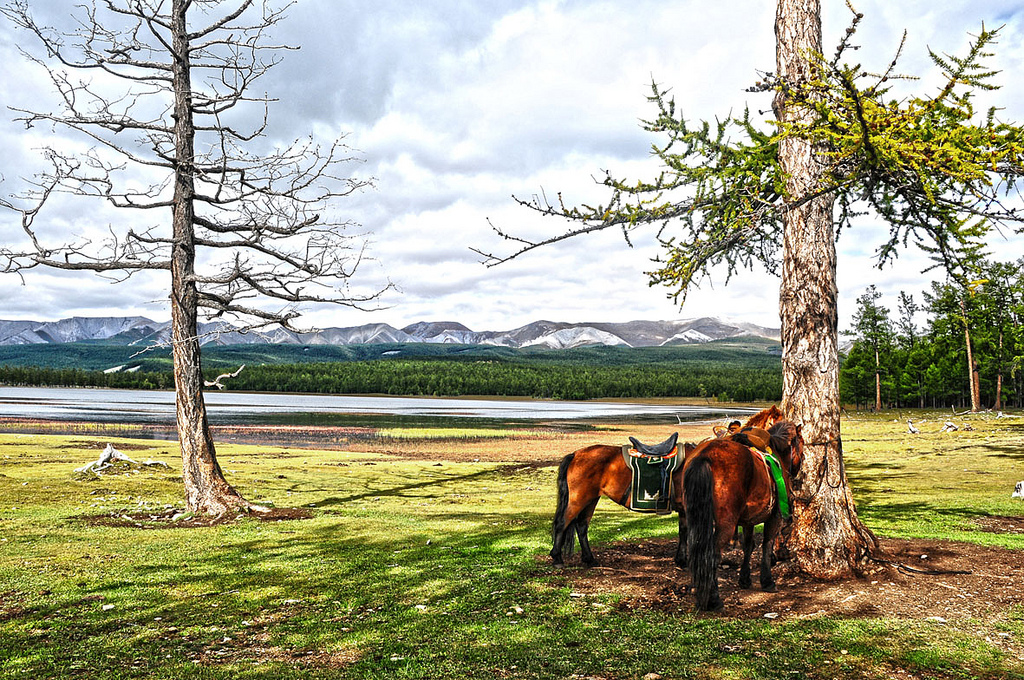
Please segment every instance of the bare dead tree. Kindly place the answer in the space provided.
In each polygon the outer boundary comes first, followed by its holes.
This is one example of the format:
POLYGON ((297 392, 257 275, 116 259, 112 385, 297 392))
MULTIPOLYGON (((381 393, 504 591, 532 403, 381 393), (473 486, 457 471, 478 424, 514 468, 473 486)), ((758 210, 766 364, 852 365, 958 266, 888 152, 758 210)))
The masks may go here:
POLYGON ((238 369, 233 372, 219 374, 214 380, 204 380, 204 387, 216 387, 219 389, 224 389, 225 385, 221 382, 224 380, 237 377, 245 367, 243 363, 238 369))
POLYGON ((20 274, 37 267, 93 272, 123 281, 142 271, 169 271, 173 361, 186 498, 192 512, 214 514, 255 508, 227 483, 218 465, 203 398, 198 319, 233 319, 250 331, 278 324, 291 329, 303 306, 317 302, 366 308, 384 291, 355 294, 349 285, 365 257, 365 240, 349 233, 352 222, 327 219, 332 203, 370 184, 344 172, 357 157, 342 138, 322 146, 309 137, 275 149, 265 139, 271 97, 252 94, 254 86, 293 47, 273 43, 269 35, 292 3, 264 0, 96 0, 73 7, 70 28, 55 28, 36 22, 28 0, 14 0, 0 6, 0 13, 30 37, 22 54, 45 71, 59 94, 58 108, 49 112, 11 106, 27 128, 45 125, 71 132, 89 147, 79 154, 53 147, 43 149, 47 170, 35 176, 21 193, 0 198, 0 205, 20 217, 21 240, 0 245, 0 272, 20 274), (57 197, 99 200, 129 213, 121 231, 113 228, 102 241, 54 234, 44 222, 46 209, 57 197))

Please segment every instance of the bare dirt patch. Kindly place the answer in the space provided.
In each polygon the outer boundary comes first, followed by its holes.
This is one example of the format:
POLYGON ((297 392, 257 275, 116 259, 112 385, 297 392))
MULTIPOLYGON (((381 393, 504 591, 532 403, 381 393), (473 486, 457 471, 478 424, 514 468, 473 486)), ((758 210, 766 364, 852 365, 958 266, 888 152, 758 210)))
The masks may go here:
POLYGON ((105 514, 80 516, 74 519, 90 525, 99 526, 147 529, 182 528, 196 528, 232 524, 243 518, 250 518, 260 521, 273 522, 308 519, 313 516, 312 511, 302 508, 272 508, 265 512, 255 512, 243 514, 229 514, 217 516, 190 515, 179 509, 170 508, 157 511, 139 511, 125 512, 115 511, 105 514))
MULTIPOLYGON (((723 613, 709 615, 740 619, 803 619, 816 617, 930 619, 938 623, 969 619, 989 620, 1020 616, 1024 600, 1024 556, 1021 552, 966 543, 934 540, 880 539, 888 563, 876 562, 862 578, 826 583, 801 574, 793 562, 780 562, 773 570, 779 588, 777 593, 766 593, 757 588, 757 567, 754 563, 754 590, 741 590, 736 583, 742 553, 737 547, 723 555, 724 567, 720 570, 719 585, 725 605, 723 613), (896 567, 901 564, 919 571, 942 572, 927 574, 896 567)), ((670 611, 693 611, 689 573, 674 566, 675 540, 647 540, 612 544, 596 551, 599 567, 567 569, 565 577, 571 587, 584 595, 621 594, 620 607, 626 609, 652 608, 670 611)))
POLYGON ((978 518, 973 522, 980 530, 991 533, 1012 534, 1024 534, 1024 517, 1000 516, 988 516, 978 518))
POLYGON ((8 591, 4 592, 0 592, 0 622, 16 619, 31 612, 22 605, 23 599, 21 595, 15 591, 8 591))

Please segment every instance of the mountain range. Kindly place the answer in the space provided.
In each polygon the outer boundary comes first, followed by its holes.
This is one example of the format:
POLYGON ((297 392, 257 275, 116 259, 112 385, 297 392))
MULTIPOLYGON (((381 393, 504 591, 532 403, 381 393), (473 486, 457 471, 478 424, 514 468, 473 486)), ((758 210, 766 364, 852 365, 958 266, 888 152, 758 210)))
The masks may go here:
MULTIPOLYGON (((578 323, 539 321, 508 331, 474 331, 458 322, 418 322, 400 329, 381 323, 341 328, 328 328, 307 333, 298 333, 283 329, 259 332, 242 332, 223 324, 200 324, 204 344, 223 345, 254 344, 338 345, 393 343, 450 343, 472 345, 491 345, 516 348, 535 347, 562 349, 592 345, 639 347, 687 345, 747 336, 779 340, 779 330, 741 322, 705 317, 706 318, 662 321, 633 321, 621 323, 578 323)), ((76 317, 50 322, 0 320, 0 346, 92 341, 110 344, 143 345, 167 342, 170 337, 170 322, 156 322, 144 317, 76 317)))

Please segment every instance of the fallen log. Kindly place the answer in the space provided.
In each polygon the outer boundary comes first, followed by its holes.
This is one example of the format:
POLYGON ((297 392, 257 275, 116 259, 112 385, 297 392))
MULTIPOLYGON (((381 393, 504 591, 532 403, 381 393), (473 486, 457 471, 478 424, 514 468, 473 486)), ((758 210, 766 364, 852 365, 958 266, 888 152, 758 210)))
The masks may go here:
POLYGON ((97 459, 73 471, 77 473, 93 472, 95 474, 100 475, 103 470, 113 467, 114 463, 121 461, 140 466, 170 467, 162 461, 150 460, 139 462, 132 459, 108 443, 97 459))

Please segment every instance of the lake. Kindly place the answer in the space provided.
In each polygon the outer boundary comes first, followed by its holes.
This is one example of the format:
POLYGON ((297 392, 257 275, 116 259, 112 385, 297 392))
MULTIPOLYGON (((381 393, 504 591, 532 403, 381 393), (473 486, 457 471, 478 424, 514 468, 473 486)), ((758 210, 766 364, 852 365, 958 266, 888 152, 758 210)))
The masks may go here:
MULTIPOLYGON (((213 424, 265 424, 294 422, 300 416, 304 422, 333 421, 332 416, 365 414, 453 419, 539 420, 612 419, 620 420, 662 418, 689 421, 745 417, 757 409, 739 407, 727 408, 664 404, 594 401, 560 401, 509 399, 473 399, 224 392, 207 392, 205 396, 210 419, 213 424)), ((166 425, 175 422, 174 393, 169 391, 121 390, 83 388, 0 387, 0 417, 166 425)))

